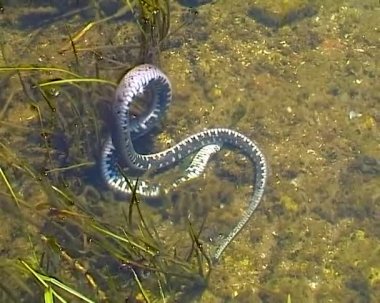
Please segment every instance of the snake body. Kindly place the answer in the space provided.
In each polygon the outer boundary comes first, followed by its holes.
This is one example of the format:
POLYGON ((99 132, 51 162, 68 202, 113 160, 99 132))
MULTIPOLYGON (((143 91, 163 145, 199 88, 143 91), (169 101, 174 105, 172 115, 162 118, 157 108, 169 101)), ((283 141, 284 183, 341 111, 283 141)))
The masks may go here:
MULTIPOLYGON (((171 85, 169 80, 163 72, 153 65, 144 64, 136 67, 129 71, 122 79, 117 88, 113 105, 114 123, 113 134, 108 137, 104 146, 101 159, 101 168, 103 177, 110 188, 119 192, 130 194, 132 190, 130 186, 131 180, 127 181, 124 173, 120 171, 119 166, 121 162, 130 170, 144 172, 154 169, 163 170, 168 168, 189 156, 196 153, 191 164, 186 170, 184 176, 171 185, 175 187, 179 184, 202 174, 211 155, 219 150, 224 146, 228 146, 237 149, 251 160, 254 165, 254 191, 248 207, 239 222, 217 248, 213 256, 217 261, 225 249, 241 230, 248 221, 262 199, 267 178, 267 164, 263 154, 255 142, 243 135, 233 130, 224 128, 215 128, 202 131, 192 135, 166 150, 152 154, 141 154, 136 152, 133 143, 136 138, 148 132, 155 126, 167 109, 171 101, 171 85), (150 93, 152 100, 150 110, 137 117, 132 117, 130 113, 131 104, 146 92, 150 93)), ((150 185, 144 181, 139 181, 136 190, 140 194, 149 197, 155 197, 160 195, 161 191, 159 185, 150 185)))

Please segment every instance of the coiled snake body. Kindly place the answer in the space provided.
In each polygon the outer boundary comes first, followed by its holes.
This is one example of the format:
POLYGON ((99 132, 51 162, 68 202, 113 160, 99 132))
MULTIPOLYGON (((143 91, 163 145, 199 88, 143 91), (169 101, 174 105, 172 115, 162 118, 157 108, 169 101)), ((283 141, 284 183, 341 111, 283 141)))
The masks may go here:
MULTIPOLYGON (((172 166, 192 154, 196 153, 191 164, 185 171, 185 175, 174 183, 173 188, 179 184, 202 174, 211 155, 219 150, 223 146, 228 146, 237 149, 251 160, 254 165, 254 191, 247 209, 240 220, 227 237, 223 239, 213 256, 217 261, 225 249, 246 224, 259 204, 264 192, 267 176, 267 166, 264 155, 253 141, 236 131, 224 128, 217 128, 205 130, 190 136, 172 147, 160 152, 152 154, 140 154, 135 151, 133 144, 134 139, 150 131, 158 122, 168 107, 171 101, 171 84, 166 75, 153 65, 144 64, 134 68, 125 75, 117 87, 113 108, 115 126, 112 134, 107 139, 102 152, 101 165, 102 175, 110 188, 119 192, 130 194, 131 189, 124 173, 120 171, 119 166, 120 160, 129 169, 145 172, 151 169, 157 169, 161 170, 172 166), (131 117, 129 108, 136 98, 149 91, 152 98, 150 110, 138 117, 131 117)), ((150 197, 160 196, 160 189, 158 185, 150 185, 143 180, 137 184, 136 191, 142 195, 150 197)))

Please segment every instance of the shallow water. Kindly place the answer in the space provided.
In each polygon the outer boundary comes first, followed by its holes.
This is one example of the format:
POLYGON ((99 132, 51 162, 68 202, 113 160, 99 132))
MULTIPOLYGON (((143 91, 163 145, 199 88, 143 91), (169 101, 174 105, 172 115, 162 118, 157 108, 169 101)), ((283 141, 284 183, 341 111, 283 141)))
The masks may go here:
MULTIPOLYGON (((203 128, 226 127, 235 129, 255 140, 264 151, 270 167, 270 174, 264 198, 251 221, 228 248, 212 272, 208 287, 188 301, 205 302, 286 302, 289 294, 292 302, 375 302, 380 295, 380 137, 380 68, 379 2, 373 0, 341 1, 260 1, 212 1, 173 1, 171 9, 172 32, 163 44, 159 63, 173 84, 173 104, 159 129, 138 142, 142 150, 162 149, 203 128), (198 14, 182 27, 184 20, 189 18, 188 3, 196 6, 198 14)), ((109 274, 109 284, 97 280, 103 290, 119 293, 121 301, 127 297, 129 284, 120 280, 132 278, 120 271, 119 259, 98 255, 87 233, 70 226, 64 217, 51 219, 53 209, 62 209, 62 203, 46 189, 53 186, 73 195, 70 201, 98 220, 117 227, 125 221, 121 211, 128 208, 127 199, 113 195, 102 182, 96 164, 107 130, 105 125, 107 104, 112 100, 114 86, 100 83, 50 86, 43 90, 33 89, 35 83, 65 77, 65 73, 33 71, 12 72, 2 71, 0 81, 1 164, 2 172, 0 195, 1 204, 0 261, 5 274, 18 259, 27 260, 36 266, 47 253, 40 235, 51 236, 71 255, 102 275, 109 274)), ((69 34, 73 37, 91 21, 110 16, 123 7, 120 1, 69 1, 63 6, 60 1, 8 1, 1 1, 5 11, 0 16, 0 66, 55 66, 88 77, 105 79, 115 83, 127 69, 139 62, 139 33, 131 13, 94 25, 76 44, 76 56, 70 45, 69 34)), ((249 197, 252 179, 250 163, 233 152, 225 151, 215 156, 204 177, 181 187, 177 192, 143 207, 155 223, 157 231, 166 247, 178 247, 179 254, 188 248, 187 219, 189 215, 196 229, 206 220, 201 237, 207 249, 212 249, 219 233, 226 234, 236 223, 249 197)), ((83 276, 55 256, 48 261, 54 265, 46 271, 64 281, 70 281, 96 301, 96 295, 83 276)), ((15 282, 5 285, 26 300, 40 302, 43 294, 32 294, 15 282)), ((1 282, 0 298, 5 302, 11 299, 1 282)), ((159 178, 170 179, 172 171, 159 178)))

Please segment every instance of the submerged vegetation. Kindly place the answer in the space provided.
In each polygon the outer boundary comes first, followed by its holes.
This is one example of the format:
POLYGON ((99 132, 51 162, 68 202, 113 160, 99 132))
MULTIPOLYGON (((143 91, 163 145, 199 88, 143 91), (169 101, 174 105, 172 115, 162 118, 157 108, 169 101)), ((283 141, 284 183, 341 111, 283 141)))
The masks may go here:
MULTIPOLYGON (((376 302, 380 294, 379 241, 380 204, 379 93, 377 89, 380 77, 377 59, 380 55, 378 17, 379 3, 371 0, 281 1, 181 1, 169 1, 107 0, 67 1, 56 0, 0 1, 0 302, 194 302, 252 302, 273 303, 296 302, 376 302), (109 106, 119 79, 132 67, 143 62, 159 64, 172 81, 174 101, 160 130, 138 142, 141 151, 165 148, 189 134, 207 127, 231 127, 257 141, 263 149, 270 165, 271 174, 264 200, 249 225, 229 248, 216 266, 210 267, 207 254, 209 247, 217 246, 218 234, 227 234, 241 213, 248 194, 251 177, 246 160, 232 152, 218 154, 203 178, 197 179, 159 201, 142 201, 136 196, 125 199, 107 190, 99 176, 97 162, 105 136, 109 106)), ((160 181, 171 183, 182 168, 176 168, 160 176, 160 181)))
MULTIPOLYGON (((2 239, 3 253, 7 251, 7 258, 1 258, 0 301, 5 302, 19 302, 23 300, 30 302, 65 302, 119 302, 123 300, 130 302, 170 302, 189 295, 185 290, 190 288, 197 293, 204 288, 211 270, 211 264, 198 239, 200 232, 189 223, 187 248, 170 249, 160 238, 147 208, 142 207, 136 195, 132 196, 129 204, 116 205, 111 195, 102 197, 95 188, 82 184, 81 178, 97 179, 96 150, 91 142, 101 145, 100 118, 93 102, 85 101, 100 99, 99 87, 111 88, 116 85, 98 74, 89 77, 81 74, 83 55, 80 45, 85 36, 96 26, 114 18, 119 18, 129 12, 134 16, 141 34, 141 50, 136 62, 159 62, 160 42, 168 35, 170 22, 169 3, 165 0, 126 1, 115 14, 89 23, 74 35, 68 34, 69 44, 60 49, 60 53, 72 53, 75 63, 71 69, 27 64, 15 66, 9 65, 0 67, 2 86, 7 85, 6 93, 8 97, 1 112, 0 179, 5 186, 1 191, 2 208, 1 221, 12 230, 2 232, 13 242, 15 238, 21 243, 5 246, 6 240, 2 239), (102 201, 117 209, 116 214, 122 215, 114 223, 102 218, 102 201), (19 110, 20 123, 10 117, 8 109, 16 110, 13 104, 18 97, 22 99, 19 110), (18 218, 9 222, 7 218, 18 218)), ((3 36, 1 54, 4 62, 10 62, 3 36)), ((94 49, 96 57, 100 53, 94 49)))

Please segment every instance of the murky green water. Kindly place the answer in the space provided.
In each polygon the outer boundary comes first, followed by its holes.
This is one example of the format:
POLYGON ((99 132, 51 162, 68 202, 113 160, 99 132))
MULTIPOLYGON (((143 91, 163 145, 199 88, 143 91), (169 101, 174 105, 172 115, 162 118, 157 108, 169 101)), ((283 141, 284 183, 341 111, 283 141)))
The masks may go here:
MULTIPOLYGON (((142 149, 162 149, 197 131, 210 127, 231 127, 255 140, 265 152, 270 168, 270 175, 264 199, 250 222, 227 250, 211 273, 208 287, 199 291, 197 285, 181 289, 182 294, 197 292, 197 296, 182 301, 207 302, 286 302, 289 294, 292 302, 376 302, 380 296, 380 78, 380 5, 376 0, 320 1, 224 1, 173 1, 171 6, 172 34, 163 42, 160 64, 173 84, 173 104, 159 130, 139 143, 142 149), (189 5, 198 5, 195 18, 188 10, 189 5)), ((42 302, 43 290, 19 264, 20 259, 72 286, 98 302, 99 295, 81 270, 62 255, 62 251, 85 267, 112 302, 121 302, 129 296, 130 302, 143 302, 143 298, 130 290, 134 282, 130 272, 124 271, 121 260, 99 249, 78 213, 88 215, 110 227, 123 226, 128 207, 127 199, 113 195, 103 184, 96 163, 107 132, 104 121, 114 89, 113 85, 98 83, 57 84, 38 88, 36 84, 75 76, 64 72, 40 71, 3 71, 0 75, 0 157, 1 161, 0 196, 0 268, 0 297, 2 302, 42 302)), ((116 83, 123 73, 139 61, 139 32, 131 13, 93 25, 75 42, 75 54, 69 42, 92 21, 111 16, 123 7, 122 1, 27 1, 2 1, 3 11, 0 15, 0 66, 46 66, 60 68, 82 76, 104 79, 116 83)), ((219 233, 226 234, 236 223, 249 198, 252 175, 249 162, 232 152, 219 153, 211 163, 205 177, 184 186, 161 201, 142 203, 143 210, 155 224, 163 245, 169 251, 184 255, 190 246, 187 219, 189 215, 196 231, 206 219, 201 238, 207 251, 213 248, 219 233)), ((178 291, 176 283, 171 281, 172 290, 178 291)), ((146 283, 149 290, 159 287, 146 283)))

